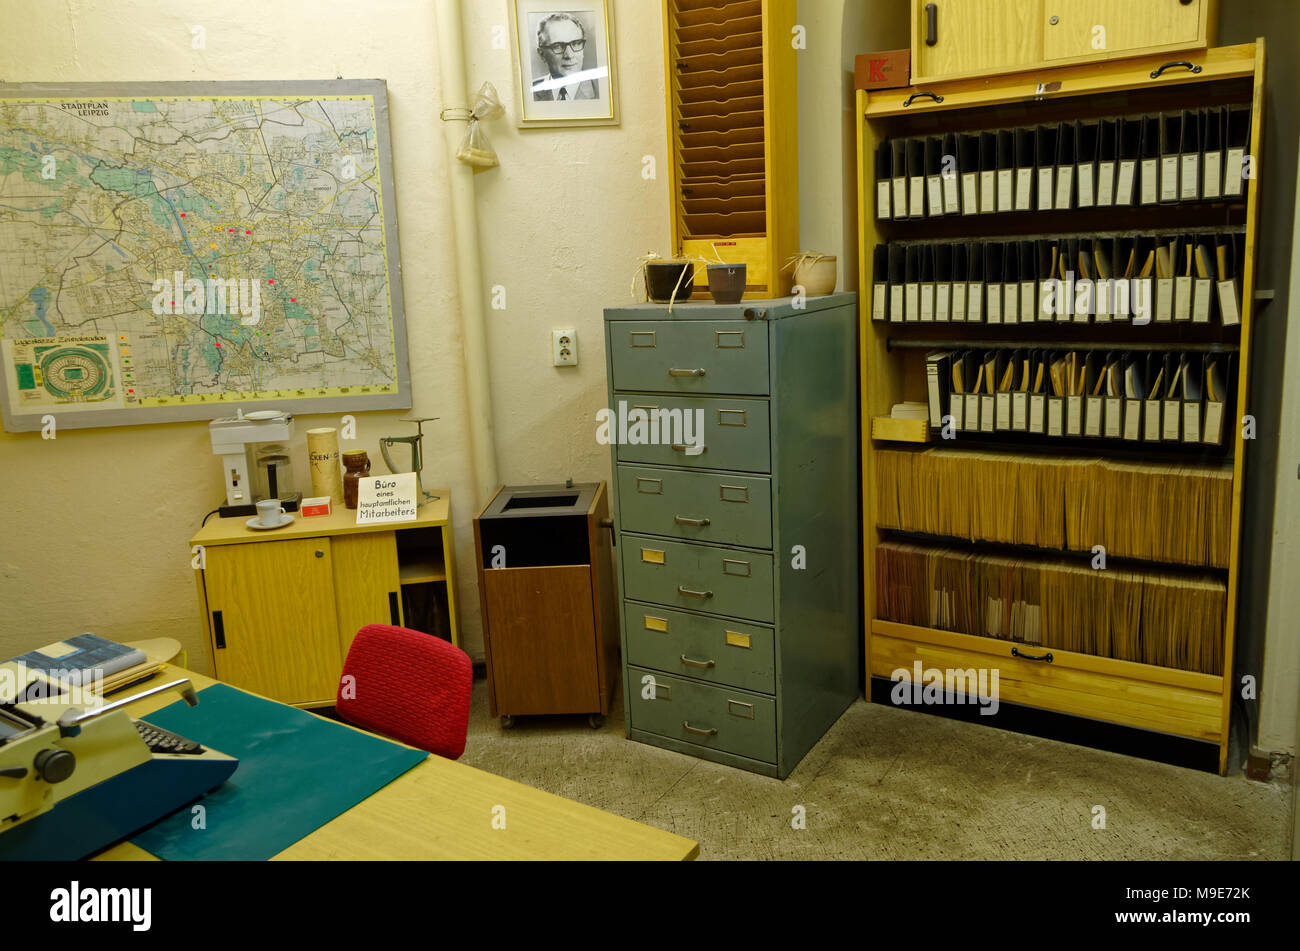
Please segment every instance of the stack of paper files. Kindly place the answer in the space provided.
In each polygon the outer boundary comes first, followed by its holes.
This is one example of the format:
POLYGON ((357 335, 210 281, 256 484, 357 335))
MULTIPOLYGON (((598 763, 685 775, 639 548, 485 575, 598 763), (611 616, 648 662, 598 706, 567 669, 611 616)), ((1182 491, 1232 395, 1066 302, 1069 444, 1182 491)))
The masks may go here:
POLYGON ((887 621, 971 635, 1010 640, 1047 648, 1217 675, 1222 674, 1226 584, 1212 575, 1120 570, 1095 570, 1086 562, 1010 558, 954 549, 888 542, 876 547, 876 618, 887 621))
POLYGON ((1233 471, 1227 466, 1119 462, 1096 458, 929 449, 924 451, 886 450, 876 452, 876 523, 881 529, 1085 553, 1103 545, 1108 556, 1221 569, 1229 563, 1233 471))

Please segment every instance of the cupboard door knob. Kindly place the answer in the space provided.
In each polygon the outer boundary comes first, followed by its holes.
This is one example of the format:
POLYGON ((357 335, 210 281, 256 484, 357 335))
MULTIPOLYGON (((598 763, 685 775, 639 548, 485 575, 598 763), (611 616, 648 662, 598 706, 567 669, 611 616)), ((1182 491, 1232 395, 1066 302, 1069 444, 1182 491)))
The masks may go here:
POLYGON ((323 550, 315 550, 315 557, 319 559, 324 557, 323 550))

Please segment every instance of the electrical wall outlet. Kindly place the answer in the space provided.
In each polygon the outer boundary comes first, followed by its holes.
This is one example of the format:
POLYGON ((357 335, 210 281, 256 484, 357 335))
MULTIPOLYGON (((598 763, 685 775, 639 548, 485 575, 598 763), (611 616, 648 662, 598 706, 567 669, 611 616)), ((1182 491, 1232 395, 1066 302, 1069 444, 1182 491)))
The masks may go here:
POLYGON ((553 365, 559 367, 578 366, 578 343, 575 330, 571 329, 553 331, 553 365))

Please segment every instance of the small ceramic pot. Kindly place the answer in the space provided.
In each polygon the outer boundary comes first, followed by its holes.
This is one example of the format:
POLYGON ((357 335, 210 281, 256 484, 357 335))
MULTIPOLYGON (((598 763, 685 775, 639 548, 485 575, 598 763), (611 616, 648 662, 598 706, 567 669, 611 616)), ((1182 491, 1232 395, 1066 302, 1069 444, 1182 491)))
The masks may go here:
POLYGON ((837 284, 837 258, 833 256, 823 256, 815 258, 811 257, 802 260, 796 267, 794 273, 794 284, 804 287, 806 296, 811 297, 827 296, 833 293, 837 284))
POLYGON ((694 290, 694 265, 688 261, 651 261, 646 266, 646 289, 649 300, 658 303, 689 300, 694 290))
POLYGON ((741 301, 745 291, 747 271, 747 264, 709 264, 707 270, 710 293, 715 303, 734 305, 741 301))

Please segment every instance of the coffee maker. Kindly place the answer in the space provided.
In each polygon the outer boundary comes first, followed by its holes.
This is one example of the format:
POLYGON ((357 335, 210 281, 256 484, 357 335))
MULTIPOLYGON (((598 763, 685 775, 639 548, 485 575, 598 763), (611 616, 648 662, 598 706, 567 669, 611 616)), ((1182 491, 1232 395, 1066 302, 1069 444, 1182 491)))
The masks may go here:
POLYGON ((235 417, 211 421, 209 428, 214 453, 222 459, 224 481, 227 495, 226 502, 219 510, 220 517, 247 517, 257 515, 256 503, 268 499, 278 499, 287 512, 297 512, 303 495, 295 490, 287 447, 293 436, 295 420, 289 413, 271 410, 245 413, 240 409, 235 417))

